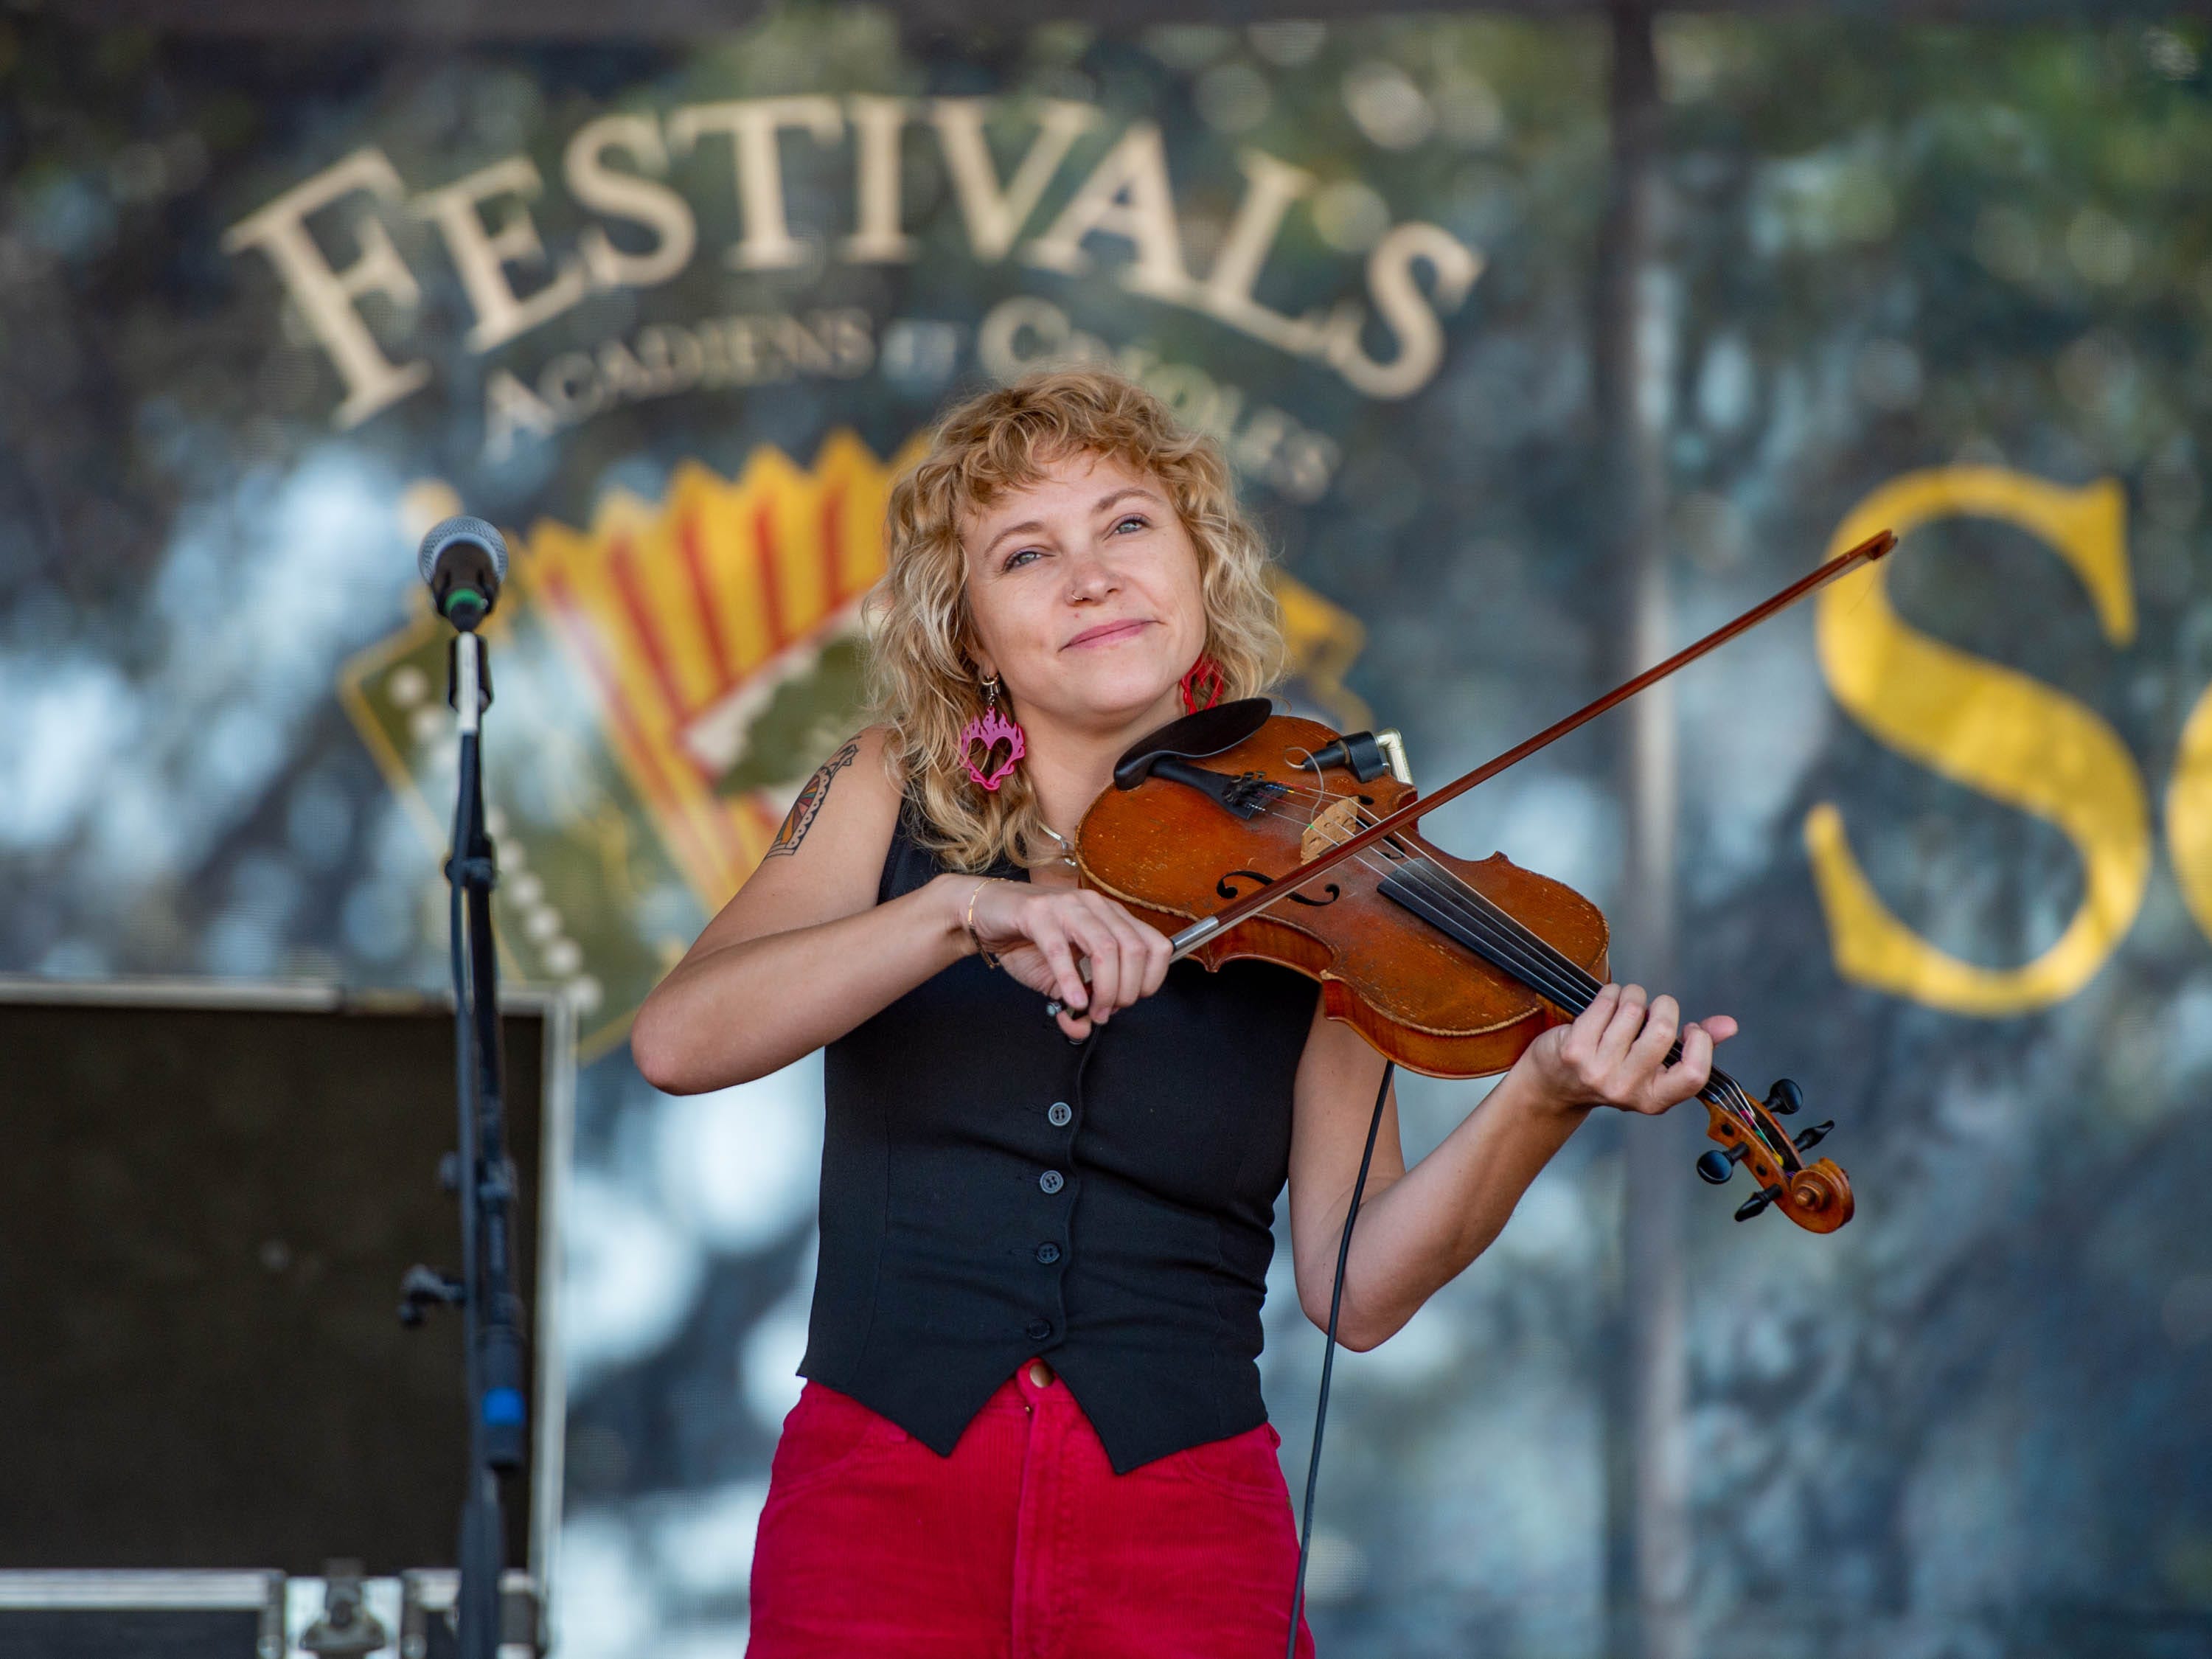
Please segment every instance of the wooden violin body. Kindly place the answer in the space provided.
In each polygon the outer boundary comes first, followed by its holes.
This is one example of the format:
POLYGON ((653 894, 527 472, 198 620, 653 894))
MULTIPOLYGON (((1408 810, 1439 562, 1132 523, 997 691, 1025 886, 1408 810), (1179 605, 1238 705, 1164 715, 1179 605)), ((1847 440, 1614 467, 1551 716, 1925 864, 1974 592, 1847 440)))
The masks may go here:
MULTIPOLYGON (((1564 1018, 1549 1001, 1434 928, 1409 927, 1409 913, 1377 890, 1392 867, 1377 860, 1337 866, 1306 885, 1297 880, 1316 820, 1326 820, 1332 805, 1310 798, 1324 780, 1332 801, 1351 801, 1372 816, 1396 810, 1416 793, 1388 773, 1363 784, 1344 771, 1317 775, 1292 757, 1321 751, 1339 735, 1315 720, 1277 715, 1249 739, 1206 760, 1214 773, 1268 779, 1287 792, 1251 818, 1239 818, 1201 792, 1159 779, 1103 795, 1084 820, 1075 844, 1081 879, 1172 933, 1259 884, 1290 883, 1295 890, 1269 910, 1228 930, 1191 953, 1211 969, 1236 957, 1259 957, 1290 965, 1320 981, 1328 1016, 1354 1025, 1380 1053, 1424 1075, 1470 1079, 1507 1070, 1538 1033, 1564 1018)), ((1606 977, 1607 927, 1597 907, 1562 883, 1518 867, 1500 854, 1479 861, 1457 859, 1410 835, 1401 837, 1540 933, 1600 981, 1606 977)))
MULTIPOLYGON (((1505 1071, 1547 1027, 1571 1020, 1608 976, 1607 923, 1596 907, 1564 884, 1516 866, 1501 854, 1469 861, 1438 850, 1407 825, 1311 874, 1313 860, 1415 800, 1413 787, 1383 772, 1316 762, 1348 742, 1315 720, 1274 714, 1258 699, 1206 711, 1163 728, 1131 750, 1081 824, 1074 847, 1081 880, 1175 937, 1262 888, 1278 890, 1268 906, 1185 949, 1211 969, 1243 957, 1285 964, 1319 981, 1328 1015, 1351 1024, 1385 1057, 1426 1075, 1469 1079, 1505 1071)), ((1830 1126, 1790 1136, 1775 1117, 1797 1109, 1795 1085, 1778 1085, 1764 1104, 1718 1070, 1702 1093, 1717 1150, 1700 1160, 1699 1174, 1717 1183, 1742 1162, 1759 1186, 1739 1219, 1775 1204, 1811 1231, 1833 1231, 1853 1212, 1849 1180, 1831 1160, 1799 1158, 1830 1126)))

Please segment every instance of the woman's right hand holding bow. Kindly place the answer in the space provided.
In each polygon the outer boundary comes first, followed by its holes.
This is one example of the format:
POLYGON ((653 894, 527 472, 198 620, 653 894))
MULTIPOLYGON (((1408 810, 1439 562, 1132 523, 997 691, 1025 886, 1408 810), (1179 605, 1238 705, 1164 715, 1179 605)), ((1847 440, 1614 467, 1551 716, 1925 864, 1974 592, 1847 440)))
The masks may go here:
POLYGON ((1117 902, 1089 890, 976 877, 940 877, 959 913, 959 924, 974 945, 1015 979, 1048 999, 1063 1033, 1078 1042, 1088 1036, 1093 1021, 1104 1025, 1113 1014, 1159 989, 1170 964, 1171 949, 1164 934, 1139 921, 1117 902))

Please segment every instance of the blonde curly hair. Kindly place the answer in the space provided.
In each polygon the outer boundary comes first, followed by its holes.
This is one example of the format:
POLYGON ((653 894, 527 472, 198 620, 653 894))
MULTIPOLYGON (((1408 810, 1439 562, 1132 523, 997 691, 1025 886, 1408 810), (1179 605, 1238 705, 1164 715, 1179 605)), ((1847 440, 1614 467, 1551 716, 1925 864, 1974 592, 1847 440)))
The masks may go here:
POLYGON ((1059 856, 1024 769, 1018 765, 995 793, 978 787, 968 775, 960 733, 984 708, 960 524, 1005 493, 1037 482, 1050 465, 1070 454, 1099 454, 1160 481, 1196 547, 1206 621, 1206 652, 1222 670, 1224 699, 1260 695, 1280 673, 1285 649, 1265 545, 1237 504, 1231 468, 1212 438, 1181 428, 1155 396, 1109 370, 1089 366, 1041 372, 959 403, 939 419, 927 453, 895 483, 888 505, 886 574, 867 599, 871 716, 890 728, 885 757, 927 821, 921 831, 953 868, 981 872, 1002 857, 1027 868, 1059 856))

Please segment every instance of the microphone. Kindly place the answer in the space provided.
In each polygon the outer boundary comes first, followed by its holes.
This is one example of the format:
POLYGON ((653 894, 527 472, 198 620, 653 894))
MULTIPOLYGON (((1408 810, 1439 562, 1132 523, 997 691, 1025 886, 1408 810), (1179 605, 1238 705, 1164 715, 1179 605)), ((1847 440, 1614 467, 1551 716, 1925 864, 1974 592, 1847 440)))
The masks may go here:
POLYGON ((419 573, 430 589, 435 610, 463 631, 472 631, 494 608, 509 562, 508 550, 498 531, 487 521, 471 516, 454 516, 441 521, 428 532, 419 548, 419 573))

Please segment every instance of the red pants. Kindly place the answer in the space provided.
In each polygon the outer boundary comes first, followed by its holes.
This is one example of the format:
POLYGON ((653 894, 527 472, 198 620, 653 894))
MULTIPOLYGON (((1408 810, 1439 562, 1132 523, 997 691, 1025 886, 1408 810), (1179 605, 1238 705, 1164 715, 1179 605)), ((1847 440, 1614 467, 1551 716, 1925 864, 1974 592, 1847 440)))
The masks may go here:
MULTIPOLYGON (((994 1394, 945 1458, 853 1399, 809 1380, 782 1427, 753 1556, 750 1659, 1281 1659, 1297 1544, 1272 1425, 1191 1448, 1116 1476, 1086 1417, 1056 1376, 1040 1385, 1027 1364, 994 1394)), ((1297 1655, 1312 1659, 1312 1639, 1301 1623, 1297 1655)))

